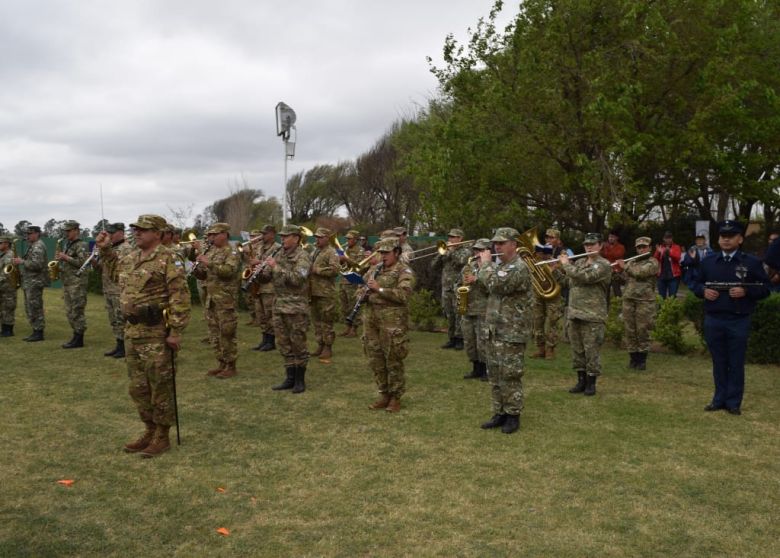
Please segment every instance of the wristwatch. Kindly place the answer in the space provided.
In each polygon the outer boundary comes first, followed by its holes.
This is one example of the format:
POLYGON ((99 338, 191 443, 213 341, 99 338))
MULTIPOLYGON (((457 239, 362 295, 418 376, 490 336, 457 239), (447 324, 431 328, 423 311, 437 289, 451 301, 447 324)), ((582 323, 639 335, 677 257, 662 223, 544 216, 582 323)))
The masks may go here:
POLYGON ((378 290, 379 293, 383 293, 383 289, 381 286, 378 290))

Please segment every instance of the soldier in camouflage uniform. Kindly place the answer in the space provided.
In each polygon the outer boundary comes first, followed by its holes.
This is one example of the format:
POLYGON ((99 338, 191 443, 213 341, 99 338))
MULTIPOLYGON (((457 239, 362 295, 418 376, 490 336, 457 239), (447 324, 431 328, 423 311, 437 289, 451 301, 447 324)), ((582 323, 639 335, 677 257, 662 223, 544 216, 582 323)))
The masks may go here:
POLYGON ((409 265, 413 254, 414 249, 408 241, 408 232, 406 227, 401 226, 393 228, 393 232, 397 235, 399 245, 401 249, 401 254, 399 261, 404 265, 409 265))
MULTIPOLYGON (((625 271, 628 281, 623 291, 622 304, 622 317, 624 322, 626 346, 630 354, 629 367, 645 371, 647 357, 650 347, 650 334, 653 329, 657 310, 656 299, 656 279, 659 269, 658 261, 651 257, 644 257, 626 263, 621 259, 614 262, 619 271, 625 271)), ((637 255, 650 254, 651 239, 647 237, 639 237, 635 242, 637 255)))
POLYGON ((320 226, 314 234, 316 247, 313 256, 309 276, 309 283, 311 318, 318 347, 312 355, 319 357, 320 362, 330 363, 332 356, 332 346, 335 338, 334 323, 337 316, 335 279, 339 271, 339 260, 334 247, 328 244, 332 233, 329 229, 320 226))
POLYGON ((384 409, 389 412, 398 412, 400 408, 400 401, 406 389, 404 361, 408 353, 408 301, 414 288, 415 278, 410 266, 400 263, 401 251, 397 238, 386 238, 377 242, 376 249, 380 254, 383 261, 371 267, 364 277, 366 285, 359 295, 367 294, 364 322, 364 347, 380 397, 368 407, 373 410, 384 409))
MULTIPOLYGON (((249 240, 248 244, 244 244, 240 252, 240 258, 245 270, 253 268, 251 262, 257 260, 258 244, 262 242, 263 232, 258 229, 252 229, 249 234, 249 240)), ((256 282, 251 285, 247 285, 246 289, 242 288, 244 295, 244 300, 250 315, 250 320, 244 325, 251 326, 259 326, 259 322, 257 316, 257 307, 259 303, 259 299, 257 289, 258 285, 256 282)), ((260 344, 252 349, 258 351, 260 347, 265 341, 265 335, 260 344)))
MULTIPOLYGON (((467 262, 471 254, 470 248, 464 245, 448 246, 445 255, 437 254, 433 260, 433 265, 442 264, 442 283, 441 304, 448 323, 448 341, 441 348, 463 350, 463 341, 460 320, 457 310, 455 291, 460 280, 460 273, 463 267, 467 262)), ((448 232, 447 245, 457 244, 463 241, 464 234, 461 229, 455 228, 448 232)))
POLYGON ((237 310, 240 258, 236 250, 229 243, 230 226, 226 223, 215 223, 206 232, 210 246, 208 250, 197 257, 195 275, 205 281, 206 291, 205 304, 209 334, 218 364, 216 368, 208 371, 206 375, 224 379, 236 376, 237 344, 236 338, 238 317, 237 310))
POLYGON ((33 329, 32 334, 25 338, 24 341, 35 342, 44 340, 44 328, 45 324, 43 304, 43 288, 50 284, 46 246, 40 238, 41 232, 40 227, 30 225, 27 229, 27 248, 24 256, 15 258, 14 262, 20 269, 24 295, 26 316, 33 329))
MULTIPOLYGON (((346 235, 347 244, 344 250, 344 254, 339 256, 340 264, 346 265, 351 264, 356 264, 364 258, 364 252, 362 246, 358 244, 359 236, 359 232, 355 230, 350 230, 346 235)), ((344 317, 348 316, 356 302, 356 294, 358 290, 358 285, 351 283, 342 276, 339 282, 339 298, 342 315, 344 317)), ((339 335, 346 337, 357 337, 357 330, 363 322, 359 312, 351 325, 347 324, 346 329, 339 335)))
POLYGON ((284 360, 286 376, 282 383, 273 387, 274 391, 291 389, 293 393, 305 392, 305 375, 309 356, 306 341, 306 333, 309 325, 308 276, 311 265, 311 260, 308 253, 301 245, 302 232, 297 225, 286 225, 280 232, 283 250, 274 257, 269 257, 263 275, 270 277, 273 283, 275 296, 273 311, 273 320, 276 343, 284 360))
MULTIPOLYGON (((112 350, 105 352, 103 356, 118 358, 125 358, 124 330, 125 322, 120 302, 120 289, 115 277, 104 271, 101 274, 102 286, 108 318, 116 341, 116 346, 112 350)), ((105 229, 109 236, 112 250, 116 252, 117 259, 121 259, 133 249, 125 239, 125 227, 124 223, 119 222, 106 225, 105 229)), ((102 261, 99 257, 94 266, 102 270, 102 261)))
POLYGON ((490 251, 491 245, 490 239, 484 238, 476 241, 472 246, 473 255, 461 272, 461 286, 468 287, 466 312, 461 319, 461 325, 465 349, 467 356, 472 363, 472 371, 464 376, 464 379, 480 378, 487 381, 487 351, 485 345, 487 341, 482 332, 485 325, 485 316, 488 294, 486 285, 477 281, 477 276, 482 264, 479 254, 485 250, 490 251))
MULTIPOLYGON (((263 336, 261 342, 252 349, 265 352, 274 350, 276 348, 273 324, 274 287, 270 277, 260 275, 250 288, 255 291, 255 319, 259 326, 263 336)), ((275 241, 276 233, 275 227, 267 223, 261 230, 262 242, 257 244, 254 249, 252 258, 249 263, 253 267, 262 265, 263 261, 280 251, 281 245, 275 241)))
POLYGON ((15 323, 15 312, 17 304, 17 287, 13 275, 6 274, 4 271, 6 266, 13 265, 13 261, 14 257, 12 247, 12 238, 8 236, 0 236, 0 324, 2 328, 0 332, 0 337, 9 337, 14 335, 13 330, 15 323))
POLYGON ((141 215, 132 226, 137 247, 121 258, 111 245, 109 233, 101 231, 97 238, 104 273, 110 274, 120 287, 120 303, 126 320, 125 335, 130 395, 147 429, 138 440, 126 444, 123 449, 130 453, 140 452, 143 457, 154 457, 170 449, 168 431, 175 421, 173 352, 180 350, 181 334, 190 319, 190 294, 186 283, 183 263, 168 249, 161 245, 161 232, 166 225, 165 219, 156 215, 141 215))
POLYGON ((603 342, 608 310, 607 304, 612 277, 612 269, 609 262, 599 254, 602 246, 601 236, 596 233, 587 233, 584 240, 584 247, 589 256, 571 262, 567 254, 560 254, 560 263, 570 289, 568 315, 569 325, 568 329, 573 359, 573 368, 578 377, 577 384, 570 389, 569 393, 583 393, 587 395, 596 395, 596 379, 601 373, 600 357, 599 352, 603 342))
MULTIPOLYGON (((550 360, 554 359, 560 330, 560 323, 564 313, 563 297, 561 293, 550 299, 542 297, 539 293, 535 293, 534 300, 534 335, 537 347, 537 352, 531 355, 531 358, 544 358, 550 360)), ((537 258, 550 259, 557 258, 564 250, 560 242, 560 231, 552 228, 546 230, 545 241, 551 247, 551 251, 542 255, 537 254, 537 258)), ((550 268, 553 277, 560 285, 563 275, 557 263, 547 264, 550 268)))
POLYGON ((89 250, 87 245, 80 237, 80 226, 78 222, 70 220, 64 223, 63 228, 66 237, 62 249, 55 259, 60 262, 60 277, 63 287, 63 296, 66 313, 69 324, 73 331, 72 339, 61 346, 66 349, 78 348, 83 347, 86 327, 85 309, 87 300, 88 273, 77 273, 89 256, 89 250))
POLYGON ((488 334, 487 362, 489 382, 491 386, 493 414, 492 418, 480 426, 485 429, 500 427, 505 434, 514 433, 519 428, 521 415, 524 405, 523 383, 525 347, 531 336, 533 291, 530 270, 517 254, 517 243, 518 231, 509 227, 502 227, 497 229, 493 238, 494 250, 499 254, 500 262, 493 262, 489 251, 480 252, 481 267, 476 279, 487 288, 488 294, 485 323, 488 334))

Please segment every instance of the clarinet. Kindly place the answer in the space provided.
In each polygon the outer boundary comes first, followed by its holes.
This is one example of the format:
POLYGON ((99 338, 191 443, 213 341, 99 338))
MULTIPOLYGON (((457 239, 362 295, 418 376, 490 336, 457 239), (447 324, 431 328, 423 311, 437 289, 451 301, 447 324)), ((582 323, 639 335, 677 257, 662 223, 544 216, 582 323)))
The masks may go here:
MULTIPOLYGON (((351 327, 362 305, 368 298, 370 294, 370 289, 366 287, 364 292, 358 300, 352 310, 346 318, 347 325, 351 327)), ((373 273, 368 280, 375 280, 381 270, 383 266, 383 263, 379 263, 375 268, 373 273)))
POLYGON ((267 257, 259 264, 255 268, 246 280, 244 284, 241 288, 242 292, 247 292, 249 288, 257 279, 267 266, 268 259, 275 257, 278 252, 282 249, 282 245, 276 249, 267 257))

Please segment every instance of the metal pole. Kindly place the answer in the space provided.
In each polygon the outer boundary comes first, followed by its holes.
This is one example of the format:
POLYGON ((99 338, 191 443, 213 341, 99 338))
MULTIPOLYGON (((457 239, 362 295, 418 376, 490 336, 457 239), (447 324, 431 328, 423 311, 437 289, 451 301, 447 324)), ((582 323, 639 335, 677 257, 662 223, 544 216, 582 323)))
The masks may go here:
POLYGON ((284 190, 283 202, 282 213, 282 225, 286 227, 287 217, 287 206, 288 202, 287 187, 287 177, 288 167, 287 160, 288 162, 287 151, 287 140, 285 139, 283 143, 284 159, 284 182, 283 186, 284 190))

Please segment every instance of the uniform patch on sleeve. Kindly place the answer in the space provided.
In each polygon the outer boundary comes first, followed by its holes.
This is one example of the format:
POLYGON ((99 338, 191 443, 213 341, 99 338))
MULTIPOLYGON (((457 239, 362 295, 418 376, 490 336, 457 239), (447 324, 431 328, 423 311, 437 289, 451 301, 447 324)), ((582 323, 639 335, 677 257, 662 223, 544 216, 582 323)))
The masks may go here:
POLYGON ((509 265, 508 265, 506 269, 515 269, 515 264, 511 264, 509 265))
POLYGON ((180 268, 183 265, 182 262, 178 261, 174 261, 174 264, 175 266, 180 268))
POLYGON ((503 270, 499 270, 497 273, 498 276, 500 277, 504 277, 508 275, 508 273, 507 272, 503 270))

